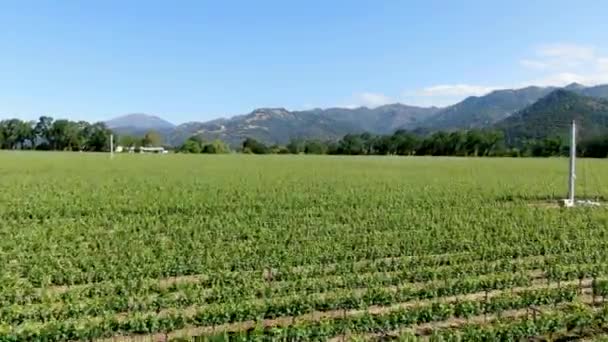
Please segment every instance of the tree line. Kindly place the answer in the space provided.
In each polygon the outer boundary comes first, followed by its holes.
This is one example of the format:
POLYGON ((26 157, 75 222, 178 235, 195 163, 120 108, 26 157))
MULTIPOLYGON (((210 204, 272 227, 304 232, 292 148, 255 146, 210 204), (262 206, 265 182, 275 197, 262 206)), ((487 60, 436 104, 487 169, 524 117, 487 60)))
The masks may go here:
POLYGON ((100 122, 91 124, 85 121, 72 121, 64 119, 60 119, 56 120, 49 116, 41 116, 38 121, 25 121, 18 119, 10 119, 0 121, 0 148, 5 149, 25 149, 48 150, 91 151, 108 151, 111 132, 104 123, 100 122))
MULTIPOLYGON (((474 129, 448 132, 441 131, 430 134, 422 134, 401 129, 390 135, 378 135, 369 133, 349 134, 338 140, 300 139, 291 139, 287 145, 268 145, 252 138, 246 138, 238 150, 243 153, 262 154, 321 154, 344 155, 410 155, 433 156, 491 156, 536 157, 565 156, 569 155, 569 140, 562 136, 555 136, 542 139, 521 139, 515 144, 507 144, 503 131, 486 129, 474 129)), ((104 152, 109 151, 111 130, 102 122, 92 123, 62 119, 56 120, 49 116, 42 116, 36 121, 25 121, 18 119, 0 120, 0 149, 21 149, 104 152)), ((176 152, 191 153, 231 153, 230 147, 221 140, 206 141, 199 136, 192 136, 176 148, 176 152)), ((583 157, 604 158, 608 156, 608 135, 597 135, 581 140, 577 145, 577 154, 583 157)), ((158 132, 148 131, 142 137, 127 135, 115 136, 117 144, 125 147, 160 146, 164 143, 162 137, 158 132)))
POLYGON ((219 154, 228 153, 231 151, 228 145, 222 141, 217 139, 210 142, 206 142, 201 136, 195 135, 187 139, 182 145, 178 147, 177 152, 184 153, 198 153, 219 154))
MULTIPOLYGON (((565 156, 569 155, 569 139, 560 136, 523 140, 516 145, 507 145, 503 131, 498 130, 474 129, 448 132, 441 131, 426 135, 418 134, 412 131, 400 130, 390 135, 375 135, 370 133, 348 134, 338 141, 328 140, 293 139, 284 146, 276 145, 268 146, 261 142, 251 138, 247 138, 243 141, 241 149, 243 153, 263 154, 273 153, 280 154, 320 154, 343 155, 394 155, 443 156, 540 157, 565 156)), ((608 136, 597 136, 581 140, 577 145, 577 154, 582 157, 604 158, 608 156, 608 136)))
POLYGON ((164 143, 162 137, 158 132, 151 130, 140 136, 114 134, 103 122, 90 123, 85 121, 73 121, 65 119, 55 119, 49 116, 42 116, 36 121, 26 121, 18 119, 9 119, 0 121, 0 149, 42 150, 73 151, 108 152, 110 148, 110 137, 113 133, 116 146, 120 145, 125 147, 160 146, 164 143))

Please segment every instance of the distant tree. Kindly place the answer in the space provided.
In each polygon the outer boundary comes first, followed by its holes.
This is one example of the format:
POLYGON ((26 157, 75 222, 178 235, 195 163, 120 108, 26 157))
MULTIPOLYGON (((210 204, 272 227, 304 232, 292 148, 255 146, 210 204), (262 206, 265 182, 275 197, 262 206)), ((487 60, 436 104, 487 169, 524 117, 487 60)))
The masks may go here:
POLYGON ((419 149, 420 154, 425 155, 430 155, 437 156, 448 155, 447 153, 449 150, 449 134, 445 132, 440 131, 432 134, 431 136, 425 138, 422 142, 419 149))
POLYGON ((415 154, 418 148, 420 143, 420 139, 414 134, 410 133, 406 131, 396 131, 392 138, 394 147, 394 153, 400 155, 411 155, 415 154))
POLYGON ((326 154, 327 152, 327 146, 322 142, 318 140, 310 140, 305 142, 304 152, 307 154, 326 154))
POLYGON ((369 154, 367 155, 375 154, 374 146, 376 146, 377 137, 376 136, 371 134, 372 133, 365 132, 367 133, 361 133, 360 138, 362 140, 363 148, 363 154, 369 154))
POLYGON ((482 135, 480 130, 471 130, 466 133, 466 138, 465 145, 466 155, 474 156, 478 156, 483 150, 484 146, 484 139, 482 135))
POLYGON ((35 123, 34 131, 36 138, 50 146, 50 132, 54 119, 48 116, 41 116, 36 124, 35 123))
POLYGON ((243 148, 243 152, 247 153, 260 154, 265 154, 270 152, 269 148, 264 144, 252 138, 246 138, 243 142, 242 146, 243 148))
POLYGON ((102 122, 100 122, 90 125, 88 125, 84 128, 83 135, 85 139, 84 149, 88 151, 101 152, 109 151, 110 143, 110 136, 112 135, 112 131, 102 122))
POLYGON ((580 149, 580 153, 583 157, 600 158, 604 158, 608 157, 608 136, 597 136, 599 137, 594 137, 581 141, 578 145, 580 149))
POLYGON ((305 151, 306 141, 302 139, 291 139, 287 145, 286 147, 289 152, 290 153, 295 154, 304 153, 305 151))
POLYGON ((218 154, 222 154, 229 153, 230 149, 228 145, 223 142, 223 141, 217 139, 212 142, 207 144, 204 144, 202 151, 203 153, 218 154))
POLYGON ((33 147, 35 140, 34 130, 31 123, 17 119, 8 119, 0 122, 0 146, 5 149, 27 149, 33 147))
POLYGON ((325 143, 327 150, 326 154, 330 154, 334 155, 339 153, 339 146, 338 142, 334 141, 326 141, 325 143))
POLYGON ((467 154, 465 144, 466 146, 466 133, 462 131, 454 131, 449 134, 447 138, 445 154, 450 155, 463 156, 467 154))
POLYGON ((157 132, 153 130, 147 132, 144 136, 142 140, 142 145, 146 147, 155 146, 161 146, 163 142, 162 136, 157 132))
POLYGON ((354 155, 358 155, 365 154, 365 142, 360 135, 354 134, 346 134, 343 138, 339 143, 339 147, 338 149, 340 154, 354 155))
POLYGON ((65 119, 61 119, 53 122, 50 128, 48 136, 52 149, 59 150, 67 150, 76 151, 80 149, 81 144, 80 140, 81 136, 78 124, 74 122, 65 119))
POLYGON ((375 140, 373 150, 374 148, 375 153, 381 155, 394 154, 396 149, 394 136, 386 135, 385 136, 381 136, 379 137, 375 140))
POLYGON ((135 136, 126 134, 127 135, 120 135, 117 140, 118 144, 118 145, 126 147, 138 147, 142 144, 142 139, 135 136))
POLYGON ((291 153, 288 148, 283 146, 279 146, 273 153, 280 154, 291 154, 291 153))
POLYGON ((178 151, 184 153, 193 153, 197 154, 202 152, 202 142, 196 137, 190 137, 179 147, 178 151))

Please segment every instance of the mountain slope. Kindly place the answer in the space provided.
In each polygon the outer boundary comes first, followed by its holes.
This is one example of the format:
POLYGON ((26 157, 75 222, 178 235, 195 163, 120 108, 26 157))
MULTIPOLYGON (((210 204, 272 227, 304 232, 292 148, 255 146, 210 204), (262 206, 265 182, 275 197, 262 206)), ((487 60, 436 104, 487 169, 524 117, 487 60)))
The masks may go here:
POLYGON ((135 113, 133 114, 129 114, 114 118, 107 121, 105 123, 109 128, 118 133, 125 134, 141 135, 152 129, 161 133, 166 133, 174 129, 175 125, 167 121, 156 116, 139 113, 135 113))
POLYGON ((220 139, 234 146, 239 145, 245 138, 250 137, 268 144, 285 144, 292 138, 304 138, 333 139, 338 138, 349 132, 357 131, 357 127, 342 122, 338 122, 313 112, 290 112, 282 108, 264 108, 258 109, 247 115, 238 116, 228 119, 219 119, 204 123, 188 123, 178 126, 171 135, 170 140, 173 144, 179 144, 192 135, 199 135, 206 139, 220 139))
POLYGON ((498 123, 495 127, 504 131, 508 144, 516 144, 529 139, 541 139, 547 137, 558 136, 567 137, 569 133, 569 127, 571 120, 575 119, 578 123, 579 138, 583 139, 608 132, 608 100, 584 96, 571 91, 559 89, 544 97, 532 105, 498 123))
POLYGON ((353 109, 339 108, 331 108, 323 110, 318 109, 313 111, 329 119, 355 126, 359 128, 360 130, 378 134, 389 134, 400 128, 415 128, 440 109, 433 107, 428 108, 411 106, 396 103, 373 108, 361 107, 353 109))
POLYGON ((461 102, 441 110, 423 122, 421 126, 434 130, 446 130, 479 128, 488 126, 500 121, 531 104, 554 90, 555 88, 528 87, 523 89, 511 90, 498 90, 480 97, 469 97, 461 102))
POLYGON ((577 93, 587 96, 596 97, 606 99, 608 99, 608 85, 600 85, 592 87, 587 87, 577 91, 577 93))
POLYGON ((292 138, 315 139, 337 139, 349 133, 354 133, 366 131, 379 134, 391 133, 397 129, 404 127, 412 128, 423 119, 436 112, 438 108, 425 108, 393 104, 372 109, 363 107, 353 109, 341 108, 317 109, 302 111, 291 111, 281 108, 264 108, 258 109, 247 115, 236 116, 229 119, 219 119, 202 123, 193 122, 180 125, 173 131, 169 138, 170 142, 176 145, 193 135, 200 135, 207 139, 221 139, 234 146, 238 145, 247 137, 254 138, 268 144, 286 144, 292 138))

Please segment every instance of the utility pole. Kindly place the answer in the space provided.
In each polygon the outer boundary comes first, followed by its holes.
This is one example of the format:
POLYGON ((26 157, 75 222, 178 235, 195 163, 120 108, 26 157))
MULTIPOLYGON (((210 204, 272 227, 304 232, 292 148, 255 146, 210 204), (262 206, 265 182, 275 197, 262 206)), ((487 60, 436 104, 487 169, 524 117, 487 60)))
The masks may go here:
POLYGON ((110 136, 110 158, 112 159, 114 156, 114 137, 112 133, 110 136))
POLYGON ((571 125, 571 131, 570 152, 569 175, 568 194, 568 198, 564 200, 564 206, 569 207, 575 206, 575 197, 576 161, 576 125, 575 120, 572 120, 571 125))

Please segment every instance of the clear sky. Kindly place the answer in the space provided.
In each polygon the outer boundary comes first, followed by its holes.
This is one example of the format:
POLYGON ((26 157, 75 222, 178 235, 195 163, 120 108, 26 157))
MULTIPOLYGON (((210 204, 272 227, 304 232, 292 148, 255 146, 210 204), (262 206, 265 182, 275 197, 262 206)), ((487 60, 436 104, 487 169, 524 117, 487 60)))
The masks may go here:
POLYGON ((289 109, 336 106, 379 105, 392 102, 422 105, 448 105, 470 95, 479 95, 496 88, 538 85, 562 85, 574 81, 590 84, 608 82, 608 1, 561 0, 457 1, 307 0, 205 1, 102 0, 92 1, 70 0, 52 1, 0 0, 0 117, 38 118, 41 114, 94 121, 134 112, 156 114, 173 122, 198 121, 248 112, 258 107, 285 107, 289 109))

